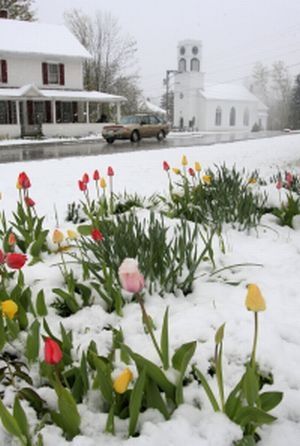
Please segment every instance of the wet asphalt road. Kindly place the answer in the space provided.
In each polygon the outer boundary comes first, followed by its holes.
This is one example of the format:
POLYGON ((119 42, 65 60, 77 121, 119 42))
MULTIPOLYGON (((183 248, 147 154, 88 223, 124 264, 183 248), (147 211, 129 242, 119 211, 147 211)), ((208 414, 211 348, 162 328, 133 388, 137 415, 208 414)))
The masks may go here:
POLYGON ((159 142, 154 139, 149 139, 143 140, 138 143, 132 143, 128 141, 116 141, 112 144, 108 144, 100 138, 95 140, 77 141, 30 143, 26 144, 26 140, 23 145, 0 146, 0 164, 4 163, 29 161, 68 157, 89 156, 101 154, 120 153, 142 150, 155 150, 166 149, 176 147, 187 147, 201 145, 209 145, 250 139, 267 138, 285 134, 282 132, 268 132, 248 133, 244 133, 208 134, 204 135, 194 134, 189 134, 177 136, 176 134, 169 135, 164 141, 159 142))

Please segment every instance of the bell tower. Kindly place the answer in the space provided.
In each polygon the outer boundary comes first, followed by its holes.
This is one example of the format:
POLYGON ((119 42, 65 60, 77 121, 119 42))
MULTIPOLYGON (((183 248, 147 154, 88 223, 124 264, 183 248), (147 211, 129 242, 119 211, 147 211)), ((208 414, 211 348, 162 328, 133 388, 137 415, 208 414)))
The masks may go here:
POLYGON ((177 72, 175 76, 174 97, 174 126, 181 128, 194 128, 199 127, 199 120, 198 118, 199 112, 197 104, 198 103, 199 93, 204 87, 204 74, 202 71, 202 43, 200 40, 189 39, 180 41, 177 46, 177 72))

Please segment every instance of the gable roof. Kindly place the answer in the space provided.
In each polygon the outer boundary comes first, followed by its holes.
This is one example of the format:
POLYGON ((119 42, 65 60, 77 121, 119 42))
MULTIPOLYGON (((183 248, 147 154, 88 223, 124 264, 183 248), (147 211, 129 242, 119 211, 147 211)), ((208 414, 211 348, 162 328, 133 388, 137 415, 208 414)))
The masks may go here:
POLYGON ((61 57, 70 57, 84 59, 92 57, 85 48, 80 43, 76 38, 66 27, 61 25, 45 24, 37 22, 33 22, 4 19, 0 19, 0 54, 4 53, 16 53, 30 55, 43 55, 61 57))
POLYGON ((257 102, 260 100, 256 96, 251 93, 247 88, 242 85, 234 84, 218 84, 216 85, 209 85, 205 86, 205 89, 200 91, 201 95, 206 99, 227 100, 246 101, 253 102, 257 102))

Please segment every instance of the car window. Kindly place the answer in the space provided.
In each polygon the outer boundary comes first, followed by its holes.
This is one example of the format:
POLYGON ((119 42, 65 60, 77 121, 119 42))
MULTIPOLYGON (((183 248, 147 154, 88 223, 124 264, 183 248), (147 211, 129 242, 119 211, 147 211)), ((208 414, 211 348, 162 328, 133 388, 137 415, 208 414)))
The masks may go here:
POLYGON ((156 116, 150 116, 150 124, 155 125, 159 124, 160 121, 159 120, 156 116))
POLYGON ((147 125, 149 124, 149 116, 141 116, 140 119, 140 123, 144 123, 142 124, 147 125))

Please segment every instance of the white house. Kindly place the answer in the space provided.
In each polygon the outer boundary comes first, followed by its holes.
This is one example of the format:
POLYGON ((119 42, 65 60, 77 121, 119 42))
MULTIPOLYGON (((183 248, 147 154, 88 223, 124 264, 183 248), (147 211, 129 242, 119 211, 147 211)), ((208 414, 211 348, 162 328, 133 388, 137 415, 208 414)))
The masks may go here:
POLYGON ((184 40, 179 42, 177 49, 177 56, 178 68, 175 74, 174 97, 174 126, 181 128, 192 128, 205 131, 239 131, 243 130, 250 131, 255 123, 261 128, 265 130, 267 122, 267 107, 256 97, 242 85, 224 84, 213 85, 209 86, 204 84, 204 74, 202 71, 202 45, 201 41, 195 40, 184 40))
POLYGON ((41 134, 45 136, 82 136, 101 131, 102 124, 96 122, 100 117, 101 104, 108 103, 114 106, 117 119, 120 115, 120 105, 127 98, 95 91, 85 91, 83 87, 83 62, 91 57, 87 51, 66 27, 35 22, 26 22, 1 18, 0 23, 0 138, 26 136, 41 134))

